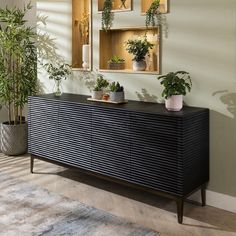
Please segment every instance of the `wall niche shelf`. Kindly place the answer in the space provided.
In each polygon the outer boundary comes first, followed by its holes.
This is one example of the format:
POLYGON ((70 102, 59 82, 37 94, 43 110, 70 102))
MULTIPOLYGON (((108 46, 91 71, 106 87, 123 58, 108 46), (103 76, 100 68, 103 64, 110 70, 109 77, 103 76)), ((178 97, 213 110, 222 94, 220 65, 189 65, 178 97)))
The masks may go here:
POLYGON ((92 54, 91 50, 92 46, 92 42, 91 38, 92 32, 91 28, 92 16, 91 11, 92 7, 92 1, 90 0, 72 0, 72 66, 74 70, 81 70, 81 71, 85 70, 90 71, 92 68, 92 54), (83 60, 85 60, 85 57, 89 65, 88 68, 83 68, 83 60), (90 45, 86 47, 86 48, 82 46, 85 45, 90 45))
MULTIPOLYGON (((145 14, 151 5, 153 1, 154 0, 141 0, 141 14, 145 14)), ((160 0, 160 12, 163 13, 167 13, 168 11, 168 0, 160 0)))
MULTIPOLYGON (((112 8, 112 12, 116 12, 131 11, 132 9, 132 0, 126 0, 125 4, 125 8, 122 4, 122 1, 120 0, 113 0, 112 3, 113 7, 112 8)), ((100 14, 103 10, 104 2, 104 0, 98 0, 98 11, 100 14)))
POLYGON ((111 29, 106 32, 101 30, 100 31, 100 43, 99 41, 100 47, 99 70, 102 72, 117 73, 117 72, 121 73, 156 74, 160 74, 160 44, 159 29, 158 27, 146 29, 146 27, 140 27, 138 28, 131 28, 111 29), (147 36, 147 40, 155 45, 150 51, 150 58, 148 62, 146 71, 133 71, 132 67, 132 61, 133 55, 129 54, 126 50, 125 42, 129 39, 134 39, 143 38, 146 33, 147 36), (114 54, 121 58, 125 59, 125 66, 124 70, 108 70, 108 62, 114 54))

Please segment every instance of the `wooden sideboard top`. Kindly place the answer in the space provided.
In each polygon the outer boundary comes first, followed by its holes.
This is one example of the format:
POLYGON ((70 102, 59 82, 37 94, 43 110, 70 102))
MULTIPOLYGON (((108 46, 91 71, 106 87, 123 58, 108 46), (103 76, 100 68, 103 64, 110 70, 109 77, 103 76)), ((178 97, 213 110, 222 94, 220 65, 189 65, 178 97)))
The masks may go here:
POLYGON ((175 112, 167 111, 164 104, 155 103, 149 102, 145 102, 129 100, 128 103, 124 104, 118 104, 120 105, 107 103, 89 101, 86 99, 90 97, 90 96, 74 94, 65 93, 58 97, 54 96, 54 94, 52 94, 38 95, 33 97, 38 97, 44 99, 61 101, 66 102, 70 102, 80 104, 95 106, 103 108, 109 108, 118 109, 137 112, 141 112, 153 114, 166 115, 166 116, 183 117, 193 115, 203 112, 207 112, 210 110, 206 108, 193 107, 189 106, 184 106, 182 110, 178 112, 175 112))

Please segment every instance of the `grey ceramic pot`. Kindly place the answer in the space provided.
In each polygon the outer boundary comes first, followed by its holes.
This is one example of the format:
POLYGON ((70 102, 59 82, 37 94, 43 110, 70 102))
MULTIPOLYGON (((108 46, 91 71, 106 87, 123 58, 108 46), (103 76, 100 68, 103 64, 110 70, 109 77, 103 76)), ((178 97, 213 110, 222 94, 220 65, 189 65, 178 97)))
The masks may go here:
POLYGON ((110 92, 110 101, 115 102, 123 102, 124 100, 124 92, 110 92))
POLYGON ((28 132, 28 126, 26 122, 25 123, 16 125, 9 125, 6 123, 2 123, 1 126, 1 140, 0 145, 1 143, 1 152, 7 155, 11 155, 14 156, 23 154, 27 152, 27 148, 28 148, 27 144, 28 132))
POLYGON ((147 61, 133 61, 133 70, 136 71, 145 71, 146 69, 146 65, 147 67, 146 62, 147 61))

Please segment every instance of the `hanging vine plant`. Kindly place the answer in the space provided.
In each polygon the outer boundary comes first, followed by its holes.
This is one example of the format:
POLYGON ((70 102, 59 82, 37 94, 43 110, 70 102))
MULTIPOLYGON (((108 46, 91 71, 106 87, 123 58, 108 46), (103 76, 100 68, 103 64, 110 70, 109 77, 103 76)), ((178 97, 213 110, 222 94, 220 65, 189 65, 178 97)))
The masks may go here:
POLYGON ((156 26, 161 26, 161 30, 164 34, 167 39, 168 33, 168 26, 166 16, 163 15, 160 11, 160 0, 153 0, 153 1, 149 8, 146 12, 146 17, 145 21, 146 25, 147 28, 151 26, 153 27, 156 26))
POLYGON ((161 14, 159 10, 160 2, 160 0, 154 0, 151 5, 149 9, 147 10, 146 15, 146 25, 147 27, 152 26, 154 26, 159 25, 159 21, 160 15, 161 14))
POLYGON ((112 11, 112 0, 105 0, 104 2, 102 14, 102 21, 101 19, 102 26, 102 30, 105 30, 106 31, 111 28, 114 17, 114 14, 110 11, 112 11))

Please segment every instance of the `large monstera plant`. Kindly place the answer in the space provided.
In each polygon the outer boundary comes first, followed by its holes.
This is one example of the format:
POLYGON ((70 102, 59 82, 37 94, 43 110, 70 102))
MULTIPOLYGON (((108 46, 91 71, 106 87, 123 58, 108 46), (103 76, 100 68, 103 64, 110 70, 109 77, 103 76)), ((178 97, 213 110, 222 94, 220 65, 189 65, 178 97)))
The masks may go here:
POLYGON ((27 150, 25 146, 27 143, 27 133, 24 134, 27 130, 25 122, 23 118, 23 109, 28 100, 28 96, 35 94, 37 87, 37 53, 36 42, 37 36, 34 28, 26 26, 26 20, 24 19, 27 12, 32 8, 30 4, 21 9, 16 8, 10 9, 8 8, 0 9, 0 102, 6 105, 8 109, 8 120, 2 124, 2 142, 1 146, 2 152, 11 155, 21 154, 27 150), (10 133, 15 135, 18 137, 9 137, 9 132, 10 133), (4 136, 5 132, 8 133, 7 137, 4 136), (23 127, 21 131, 19 131, 19 127, 23 127), (17 150, 21 144, 20 150, 17 150), (13 140, 9 140, 9 138, 13 138, 13 140), (23 142, 22 138, 26 139, 23 142), (18 136, 15 134, 19 132, 18 136))

